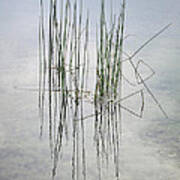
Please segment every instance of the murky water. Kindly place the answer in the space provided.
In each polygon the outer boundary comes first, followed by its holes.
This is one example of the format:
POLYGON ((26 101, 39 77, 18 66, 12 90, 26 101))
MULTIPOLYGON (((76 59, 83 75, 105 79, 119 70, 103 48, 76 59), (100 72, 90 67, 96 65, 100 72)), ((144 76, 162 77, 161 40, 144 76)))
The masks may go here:
MULTIPOLYGON (((1 24, 0 35, 0 180, 22 179, 47 180, 52 179, 52 173, 56 168, 56 174, 55 179, 61 179, 66 180, 73 179, 83 179, 86 173, 86 179, 96 180, 100 177, 99 171, 104 179, 115 179, 116 168, 114 158, 117 151, 112 148, 109 154, 102 151, 97 159, 98 143, 97 139, 94 135, 96 131, 94 128, 94 117, 90 117, 84 121, 82 131, 82 124, 76 125, 75 137, 71 132, 73 125, 69 125, 69 131, 68 138, 63 136, 63 144, 60 148, 60 139, 54 146, 60 149, 58 159, 53 157, 51 150, 52 145, 49 138, 49 131, 48 112, 45 119, 42 138, 40 134, 41 121, 39 116, 38 99, 38 38, 39 4, 36 0, 18 1, 1 0, 0 5, 0 20, 1 24), (107 167, 107 157, 110 159, 107 167), (86 155, 86 158, 83 157, 83 151, 86 155), (84 137, 84 150, 83 147, 83 135, 84 137)), ((126 40, 125 45, 127 52, 131 54, 146 40, 166 24, 172 23, 171 27, 159 37, 146 47, 137 57, 136 62, 141 59, 152 66, 156 73, 154 77, 150 80, 146 82, 163 106, 170 119, 166 119, 146 92, 144 117, 140 119, 126 111, 122 111, 122 135, 120 144, 118 172, 120 172, 120 179, 125 180, 178 180, 180 177, 180 119, 179 106, 180 100, 179 71, 180 65, 179 61, 180 51, 179 36, 180 24, 180 7, 179 2, 159 1, 154 0, 150 2, 138 1, 138 3, 127 1, 126 34, 130 35, 126 40)), ((96 2, 94 0, 89 4, 84 3, 91 8, 93 12, 91 18, 93 27, 98 10, 96 2)), ((137 104, 136 97, 126 101, 124 105, 131 109, 136 109, 137 104)), ((84 110, 87 115, 92 114, 94 106, 88 103, 84 103, 84 110)), ((128 64, 124 64, 124 74, 133 82, 131 71, 128 64)), ((124 82, 124 96, 135 90, 124 82)), ((95 52, 94 44, 92 41, 90 44, 93 52, 95 52)), ((103 144, 103 140, 101 137, 99 142, 103 144)), ((92 36, 95 32, 91 29, 92 36)), ((119 2, 114 2, 116 6, 119 2)))

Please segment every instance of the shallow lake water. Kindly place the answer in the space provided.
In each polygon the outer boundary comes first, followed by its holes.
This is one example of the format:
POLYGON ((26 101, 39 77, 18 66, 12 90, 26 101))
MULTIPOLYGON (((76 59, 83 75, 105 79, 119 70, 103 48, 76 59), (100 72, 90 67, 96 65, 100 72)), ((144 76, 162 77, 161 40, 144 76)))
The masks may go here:
MULTIPOLYGON (((121 180, 180 180, 180 113, 179 109, 180 101, 180 78, 179 74, 180 64, 179 60, 180 54, 180 5, 177 0, 172 2, 167 0, 161 0, 157 1, 153 0, 147 2, 141 0, 137 2, 127 1, 126 18, 126 34, 130 36, 125 40, 125 48, 127 53, 131 54, 144 42, 167 24, 172 23, 169 28, 146 47, 137 55, 134 61, 137 62, 140 58, 150 65, 156 71, 155 75, 147 83, 156 97, 162 105, 168 115, 167 120, 147 93, 145 95, 145 106, 144 115, 142 119, 135 117, 126 111, 122 111, 122 135, 120 145, 119 170, 121 180)), ((39 114, 38 101, 38 33, 39 11, 39 3, 35 0, 17 1, 1 0, 0 5, 0 20, 1 24, 0 33, 0 180, 47 180, 52 179, 52 173, 55 161, 52 157, 49 138, 49 128, 48 117, 44 122, 43 135, 40 137, 40 130, 41 122, 39 114)), ((95 180, 99 179, 99 168, 104 175, 102 179, 109 180, 115 179, 114 174, 113 151, 109 156, 110 160, 108 168, 105 164, 103 159, 99 167, 98 164, 96 144, 94 140, 94 116, 84 121, 85 138, 86 166, 86 179, 91 180, 95 180)), ((67 141, 64 139, 62 148, 58 160, 55 179, 69 180, 74 178, 79 180, 84 178, 82 157, 79 157, 79 168, 73 164, 73 138, 71 132, 67 141), (73 178, 73 170, 77 176, 73 178), (76 174, 79 170, 79 178, 76 174)), ((97 5, 99 1, 92 0, 91 3, 84 2, 85 7, 89 7, 90 11, 91 23, 91 36, 96 35, 93 29, 99 10, 97 5)), ((132 108, 136 108, 137 104, 136 99, 132 98, 126 102, 126 107, 132 108)), ((124 69, 124 74, 131 80, 131 70, 125 62, 124 69)), ((123 90, 124 96, 134 90, 125 83, 123 90)), ((84 108, 87 114, 90 114, 93 106, 85 103, 84 108)), ((92 39, 91 45, 92 55, 95 51, 94 43, 92 39)), ((114 1, 114 6, 118 7, 118 1, 114 1)))

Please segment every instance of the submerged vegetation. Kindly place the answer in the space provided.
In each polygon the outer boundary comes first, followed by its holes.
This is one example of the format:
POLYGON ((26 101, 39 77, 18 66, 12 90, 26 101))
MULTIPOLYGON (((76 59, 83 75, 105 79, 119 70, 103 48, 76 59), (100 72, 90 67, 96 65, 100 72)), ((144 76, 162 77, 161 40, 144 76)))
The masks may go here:
POLYGON ((96 76, 94 92, 86 87, 90 80, 89 73, 90 69, 89 65, 91 60, 89 56, 89 11, 84 19, 83 4, 83 0, 74 0, 73 2, 69 0, 50 0, 49 3, 48 15, 44 9, 44 1, 40 0, 40 6, 39 41, 39 103, 41 122, 41 137, 43 133, 44 122, 48 113, 49 136, 51 153, 53 163, 52 176, 55 177, 59 158, 65 140, 72 139, 72 180, 87 179, 86 142, 85 120, 94 118, 94 139, 96 146, 97 166, 99 179, 103 179, 102 168, 104 161, 108 165, 112 157, 114 166, 114 175, 118 180, 120 177, 119 156, 120 150, 120 142, 122 130, 121 125, 122 109, 127 111, 133 115, 141 118, 144 110, 144 89, 148 92, 165 116, 167 116, 164 110, 147 85, 146 81, 151 78, 154 73, 153 69, 147 64, 141 60, 136 65, 133 60, 140 50, 170 26, 165 27, 146 42, 131 55, 126 54, 123 48, 125 38, 124 32, 125 26, 125 0, 120 3, 120 10, 118 15, 111 13, 111 22, 106 21, 105 0, 101 0, 100 20, 97 27, 96 42, 96 66, 95 70, 96 76), (122 102, 136 95, 139 94, 141 102, 140 113, 135 112, 122 105, 122 102), (127 81, 130 85, 134 86, 142 84, 144 88, 122 98, 122 81, 127 81), (132 67, 138 84, 132 84, 123 74, 123 63, 128 61, 132 67), (152 73, 144 79, 138 71, 138 68, 143 64, 148 67, 152 73), (85 113, 85 109, 89 108, 94 109, 94 113, 90 114, 85 113), (45 23, 46 15, 48 16, 48 25, 45 23))

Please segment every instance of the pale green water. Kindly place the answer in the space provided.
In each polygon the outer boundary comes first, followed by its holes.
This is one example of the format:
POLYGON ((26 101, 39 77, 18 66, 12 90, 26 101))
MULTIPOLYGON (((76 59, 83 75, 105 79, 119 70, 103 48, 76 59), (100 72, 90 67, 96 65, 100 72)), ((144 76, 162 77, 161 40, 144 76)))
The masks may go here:
MULTIPOLYGON (((133 34, 126 40, 126 49, 130 54, 141 44, 163 26, 169 23, 173 23, 171 27, 141 52, 137 57, 146 61, 156 70, 156 76, 151 79, 148 84, 163 105, 170 118, 166 120, 153 102, 147 97, 145 112, 143 120, 134 117, 124 112, 122 121, 123 129, 120 164, 121 180, 178 180, 180 177, 180 118, 180 114, 179 110, 180 100, 179 72, 180 66, 179 60, 180 54, 180 5, 174 1, 173 3, 167 0, 145 2, 141 0, 138 5, 134 2, 128 1, 127 6, 127 20, 126 34, 133 34)), ((45 127, 46 132, 41 140, 39 137, 40 130, 39 129, 40 124, 38 112, 38 94, 36 91, 20 90, 15 87, 36 88, 38 83, 37 77, 38 71, 38 52, 37 48, 38 40, 38 2, 34 0, 18 1, 1 0, 0 5, 0 20, 1 24, 0 33, 0 180, 9 180, 13 179, 18 180, 51 180, 52 162, 50 156, 48 130, 47 123, 45 127)), ((98 175, 96 165, 96 154, 92 136, 93 126, 90 118, 85 125, 86 131, 87 175, 87 179, 94 180, 98 179, 98 175)), ((63 149, 57 171, 57 179, 67 180, 71 180, 72 164, 72 145, 71 141, 63 149)), ((88 5, 93 12, 92 19, 92 26, 98 10, 95 0, 93 0, 88 5)), ((113 179, 111 166, 106 179, 113 179)), ((133 102, 129 102, 129 106, 136 106, 133 102)), ((128 75, 130 71, 124 72, 128 75)), ((87 105, 87 112, 89 108, 87 105)))

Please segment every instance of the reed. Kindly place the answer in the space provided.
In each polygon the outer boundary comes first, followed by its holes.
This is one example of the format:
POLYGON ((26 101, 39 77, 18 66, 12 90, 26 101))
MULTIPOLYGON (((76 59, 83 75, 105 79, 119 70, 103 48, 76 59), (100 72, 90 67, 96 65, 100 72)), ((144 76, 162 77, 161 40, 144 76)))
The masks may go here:
POLYGON ((105 99, 109 97, 114 97, 115 99, 117 95, 119 90, 118 87, 121 87, 120 83, 122 80, 122 72, 121 74, 122 68, 122 60, 123 44, 124 38, 125 8, 125 1, 123 1, 122 5, 122 9, 117 18, 116 15, 111 15, 111 21, 110 26, 107 21, 106 23, 105 6, 105 1, 103 0, 101 2, 101 12, 99 26, 99 31, 100 37, 98 39, 98 32, 97 35, 97 40, 96 44, 97 50, 97 61, 96 76, 97 78, 95 92, 95 102, 97 99, 97 97, 101 100, 105 99))
MULTIPOLYGON (((83 1, 81 0, 80 3, 76 0, 72 2, 68 0, 66 1, 50 0, 49 2, 48 27, 44 23, 44 7, 43 0, 40 0, 40 7, 41 11, 40 15, 39 34, 39 106, 42 111, 41 115, 44 116, 45 97, 46 75, 47 70, 48 99, 49 129, 49 135, 51 154, 53 161, 53 165, 52 176, 55 176, 60 153, 62 148, 63 138, 69 139, 69 119, 74 114, 72 122, 74 142, 74 158, 72 159, 74 167, 73 172, 74 173, 73 178, 79 178, 80 173, 79 170, 79 159, 80 155, 79 140, 81 138, 82 147, 81 152, 82 156, 83 172, 82 170, 83 179, 86 179, 86 162, 84 126, 83 117, 83 98, 85 90, 85 82, 87 73, 88 61, 89 26, 89 13, 87 13, 87 17, 85 21, 83 15, 83 1), (77 121, 79 114, 81 114, 81 118, 82 120, 80 124, 77 121), (47 43, 45 39, 45 30, 48 35, 47 43), (80 138, 79 127, 81 127, 81 136, 80 138), (59 13, 58 5, 60 5, 60 13, 59 13), (71 115, 68 114, 71 110, 71 115)), ((41 132, 43 128, 43 122, 42 120, 41 132)))
POLYGON ((51 155, 53 162, 52 176, 55 177, 59 159, 59 155, 62 149, 64 139, 69 140, 70 122, 72 126, 72 179, 76 180, 81 177, 86 180, 86 151, 85 142, 86 138, 85 131, 84 120, 94 117, 94 138, 96 146, 97 163, 97 167, 99 175, 99 179, 103 179, 102 170, 102 163, 105 159, 108 166, 110 162, 110 156, 113 155, 114 171, 116 179, 120 179, 119 168, 120 146, 120 142, 122 130, 121 128, 122 109, 139 118, 143 117, 144 105, 144 90, 137 91, 125 97, 122 97, 122 84, 123 80, 127 81, 130 85, 134 86, 142 84, 163 113, 167 117, 166 113, 157 99, 151 91, 146 82, 154 73, 153 69, 148 65, 144 63, 153 73, 144 80, 138 70, 138 66, 144 61, 138 62, 137 66, 133 61, 133 58, 149 43, 167 29, 169 25, 166 26, 148 40, 139 48, 134 52, 131 56, 124 52, 125 31, 125 9, 126 1, 122 0, 120 6, 118 15, 113 13, 113 6, 111 1, 111 11, 110 24, 107 20, 105 0, 101 0, 100 14, 99 21, 96 28, 96 73, 95 88, 94 92, 90 92, 93 98, 94 108, 94 114, 84 116, 84 101, 86 93, 89 92, 86 88, 88 73, 90 69, 89 66, 90 62, 88 45, 90 40, 89 31, 90 22, 89 13, 88 11, 86 20, 83 15, 83 0, 76 0, 72 1, 68 0, 49 0, 48 19, 48 25, 45 24, 44 5, 44 1, 40 0, 39 44, 39 104, 41 119, 41 134, 42 136, 45 113, 45 95, 48 95, 48 102, 49 136, 51 155), (140 94, 141 104, 139 113, 125 107, 122 102, 138 94, 140 94), (128 61, 134 70, 137 82, 137 84, 131 83, 123 74, 123 62, 128 61), (124 59, 123 53, 127 55, 127 59, 124 59), (82 166, 82 170, 80 174, 80 166, 82 166))

